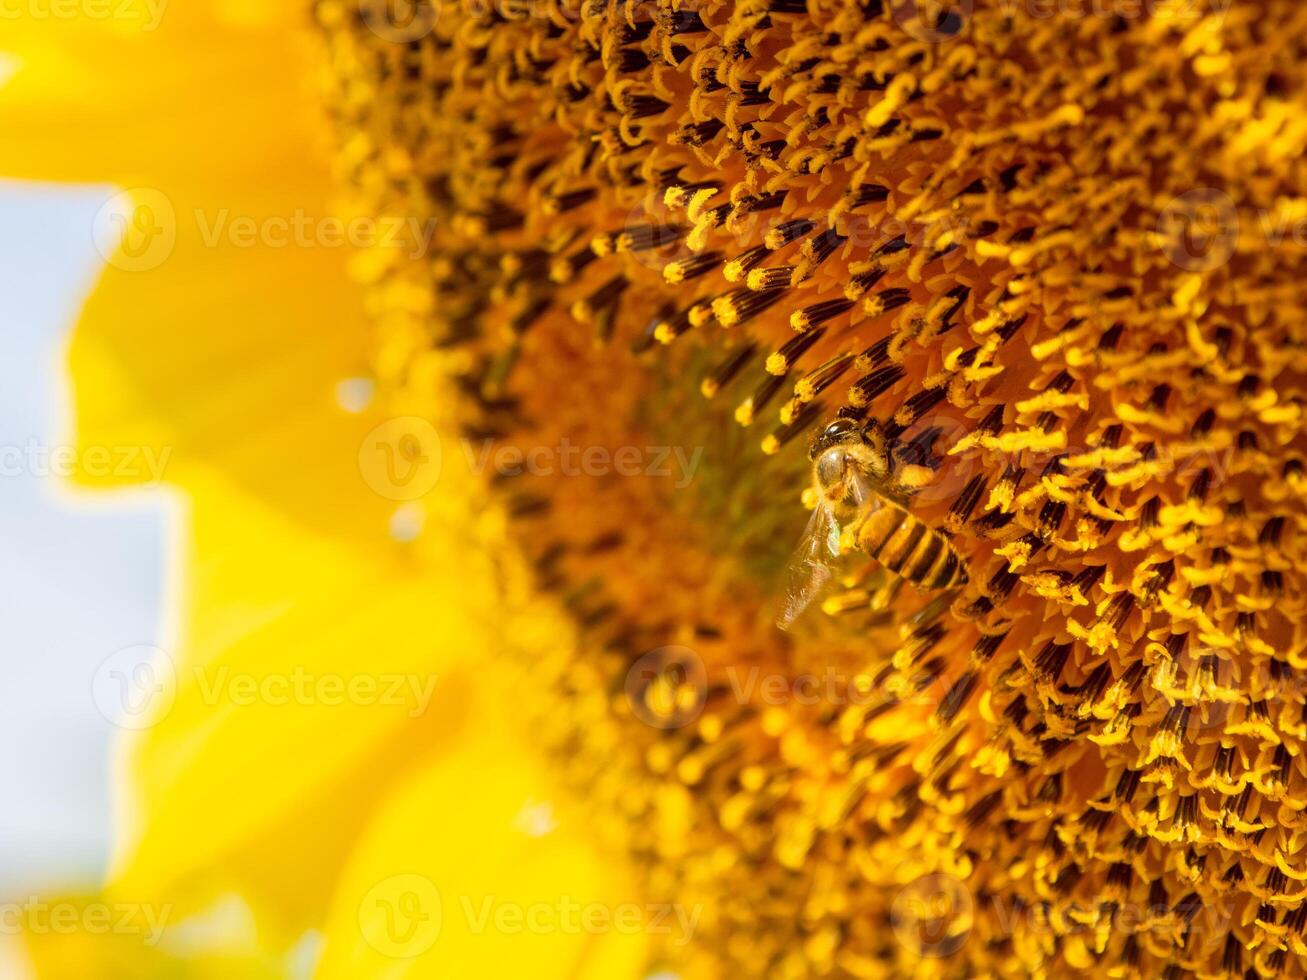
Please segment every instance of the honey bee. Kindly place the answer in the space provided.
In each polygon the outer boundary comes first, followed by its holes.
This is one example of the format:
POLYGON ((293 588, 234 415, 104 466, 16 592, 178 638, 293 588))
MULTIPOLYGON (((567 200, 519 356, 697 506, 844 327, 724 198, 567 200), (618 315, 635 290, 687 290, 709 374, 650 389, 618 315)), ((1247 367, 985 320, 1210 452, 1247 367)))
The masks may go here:
POLYGON ((911 481, 896 478, 894 459, 887 450, 883 434, 874 422, 864 425, 846 418, 831 423, 814 441, 810 451, 816 507, 789 568, 785 604, 777 624, 785 630, 833 577, 833 563, 841 556, 842 542, 850 542, 891 574, 925 592, 958 589, 969 581, 966 563, 946 534, 915 517, 906 506, 911 481))

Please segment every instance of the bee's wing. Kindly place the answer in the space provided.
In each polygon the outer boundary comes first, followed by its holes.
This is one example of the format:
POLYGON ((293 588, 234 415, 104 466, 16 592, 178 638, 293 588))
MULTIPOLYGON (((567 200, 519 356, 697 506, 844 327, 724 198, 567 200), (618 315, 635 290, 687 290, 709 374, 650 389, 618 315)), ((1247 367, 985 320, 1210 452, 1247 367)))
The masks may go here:
POLYGON ((786 592, 783 608, 776 621, 779 628, 786 630, 811 602, 829 583, 833 577, 831 565, 838 552, 838 525, 829 506, 820 502, 814 511, 786 573, 786 592))

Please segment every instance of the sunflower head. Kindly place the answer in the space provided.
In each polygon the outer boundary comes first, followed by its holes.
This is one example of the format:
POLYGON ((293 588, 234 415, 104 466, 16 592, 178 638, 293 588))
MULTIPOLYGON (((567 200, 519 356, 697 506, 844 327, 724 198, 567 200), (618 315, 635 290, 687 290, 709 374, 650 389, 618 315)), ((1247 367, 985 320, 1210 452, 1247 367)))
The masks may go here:
POLYGON ((1040 4, 739 0, 442 5, 399 26, 386 3, 317 5, 330 44, 343 173, 369 212, 434 220, 433 246, 414 259, 379 253, 358 263, 370 287, 378 388, 400 410, 440 420, 467 459, 514 460, 480 469, 503 525, 497 550, 513 592, 546 594, 572 625, 545 642, 521 642, 549 735, 604 826, 634 857, 652 894, 708 909, 689 955, 754 976, 1067 971, 1117 963, 1145 975, 1285 970, 1303 954, 1302 667, 1303 253, 1265 228, 1303 217, 1303 11, 1286 1, 1210 10, 1189 2, 1049 10, 1040 4), (820 500, 824 451, 849 437, 877 463, 864 466, 895 522, 881 541, 844 527, 827 594, 783 634, 773 627, 789 560, 820 500), (957 589, 929 589, 908 567, 955 555, 957 589))

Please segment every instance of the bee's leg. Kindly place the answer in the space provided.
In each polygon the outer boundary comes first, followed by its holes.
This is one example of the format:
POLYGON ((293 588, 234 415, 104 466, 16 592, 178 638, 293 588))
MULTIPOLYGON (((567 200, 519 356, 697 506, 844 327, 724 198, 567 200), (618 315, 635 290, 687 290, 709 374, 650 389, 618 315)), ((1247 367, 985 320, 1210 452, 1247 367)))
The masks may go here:
POLYGON ((898 576, 892 575, 886 575, 886 581, 876 591, 872 596, 870 605, 872 610, 877 612, 889 609, 902 589, 905 580, 898 576))
POLYGON ((933 683, 943 669, 942 661, 932 661, 933 666, 922 662, 926 654, 948 631, 949 625, 941 622, 957 595, 959 589, 947 589, 937 593, 920 609, 899 626, 899 642, 891 657, 891 663, 902 679, 909 682, 912 693, 920 693, 933 683))
POLYGON ((935 478, 935 471, 929 467, 915 464, 900 464, 893 469, 880 489, 880 494, 907 509, 913 496, 929 484, 935 478))
POLYGON ((937 593, 916 613, 903 625, 902 630, 904 635, 923 626, 927 626, 939 618, 952 607, 961 592, 961 588, 951 588, 937 593))
POLYGON ((990 596, 973 583, 963 594, 959 589, 958 600, 954 609, 954 614, 961 619, 975 622, 978 630, 982 635, 995 635, 1007 632, 1011 626, 1013 620, 1002 612, 1002 600, 997 606, 990 596))

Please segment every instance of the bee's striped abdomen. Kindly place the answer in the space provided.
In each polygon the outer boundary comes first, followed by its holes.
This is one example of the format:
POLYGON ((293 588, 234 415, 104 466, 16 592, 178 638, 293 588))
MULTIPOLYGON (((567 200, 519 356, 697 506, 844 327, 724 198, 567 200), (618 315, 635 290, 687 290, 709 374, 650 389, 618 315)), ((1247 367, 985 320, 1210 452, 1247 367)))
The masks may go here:
POLYGON ((966 566, 951 544, 939 531, 934 532, 943 539, 944 550, 940 559, 920 583, 923 588, 932 589, 941 589, 964 585, 969 581, 966 566))
POLYGON ((906 511, 896 506, 885 504, 871 509, 857 530, 857 542, 859 547, 874 559, 880 561, 882 555, 899 534, 908 515, 906 511))
POLYGON ((887 570, 926 590, 937 590, 964 584, 968 581, 965 565, 946 536, 915 517, 901 507, 888 502, 869 513, 857 531, 858 546, 887 570))

